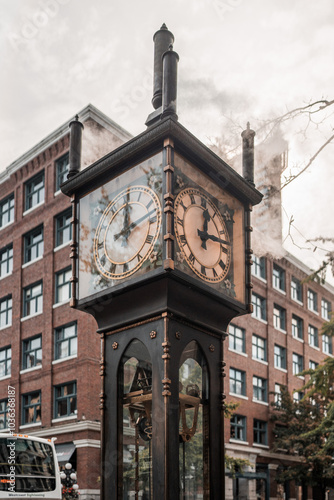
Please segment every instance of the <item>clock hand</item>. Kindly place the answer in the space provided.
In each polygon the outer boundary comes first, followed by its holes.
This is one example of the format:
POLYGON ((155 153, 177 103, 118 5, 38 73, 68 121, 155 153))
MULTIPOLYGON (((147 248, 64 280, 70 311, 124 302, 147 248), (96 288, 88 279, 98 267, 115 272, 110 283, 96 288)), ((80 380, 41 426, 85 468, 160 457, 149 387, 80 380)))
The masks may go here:
MULTIPOLYGON (((203 232, 206 233, 207 233, 208 226, 208 222, 211 218, 209 213, 208 210, 208 209, 204 210, 203 213, 204 220, 203 227, 203 232)), ((201 238, 202 240, 202 246, 205 250, 206 248, 206 239, 201 238)))
POLYGON ((126 233, 130 233, 132 230, 133 229, 151 215, 156 212, 156 209, 152 209, 152 210, 136 220, 127 226, 123 227, 123 229, 118 233, 114 235, 114 241, 115 241, 120 238, 119 237, 124 235, 126 233))
MULTIPOLYGON (((129 204, 130 194, 129 190, 127 190, 126 197, 126 202, 124 210, 124 212, 123 229, 128 228, 129 224, 130 214, 130 210, 131 212, 132 208, 129 204)), ((122 246, 125 246, 130 233, 130 229, 122 235, 123 237, 122 246)))
MULTIPOLYGON (((209 239, 213 240, 211 241, 219 242, 226 245, 231 245, 231 243, 229 241, 219 238, 204 231, 202 231, 198 229, 198 234, 203 242, 205 242, 209 239)), ((205 246, 204 248, 206 248, 205 246)), ((202 245, 203 247, 203 244, 202 245)))

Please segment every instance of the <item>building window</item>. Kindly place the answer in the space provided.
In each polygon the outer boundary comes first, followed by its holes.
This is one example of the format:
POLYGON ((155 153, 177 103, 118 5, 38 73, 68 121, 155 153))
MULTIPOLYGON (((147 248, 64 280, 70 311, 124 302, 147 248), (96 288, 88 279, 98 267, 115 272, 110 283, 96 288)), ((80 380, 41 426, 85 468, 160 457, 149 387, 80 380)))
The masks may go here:
POLYGON ((76 355, 77 353, 77 327, 76 323, 60 327, 55 330, 55 359, 61 359, 76 355))
POLYGON ((266 268, 265 264, 266 262, 264 257, 258 257, 254 255, 253 258, 252 270, 252 274, 257 277, 264 280, 266 279, 266 268))
POLYGON ((12 296, 8 296, 0 300, 0 329, 6 328, 12 325, 12 296))
POLYGON ((315 370, 319 364, 320 363, 315 362, 311 360, 309 362, 309 369, 315 370))
POLYGON ((323 336, 322 334, 322 349, 325 354, 327 354, 331 355, 332 353, 332 337, 329 336, 324 334, 323 336))
POLYGON ((254 419, 253 432, 253 441, 255 444, 266 445, 267 445, 267 422, 265 422, 260 420, 254 419))
POLYGON ((275 368, 284 369, 286 369, 287 364, 286 361, 286 348, 283 347, 275 344, 274 349, 274 364, 275 368))
POLYGON ((294 338, 303 339, 303 320, 299 317, 293 314, 292 317, 292 335, 294 338))
POLYGON ((42 281, 38 283, 34 284, 27 287, 23 290, 23 317, 26 317, 40 313, 43 311, 43 286, 42 281))
POLYGON ((304 396, 304 393, 299 391, 295 391, 293 394, 293 402, 297 404, 301 401, 304 396))
POLYGON ((254 293, 252 294, 252 298, 253 310, 252 317, 254 317, 261 320, 266 321, 266 299, 254 293))
POLYGON ((12 194, 0 202, 0 228, 2 228, 11 223, 14 221, 14 195, 12 194))
POLYGON ((293 277, 292 276, 291 283, 291 298, 296 301, 302 303, 302 285, 300 281, 297 278, 293 277))
POLYGON ((4 377, 12 375, 11 374, 11 356, 12 352, 10 346, 6 347, 5 347, 0 350, 0 378, 4 377))
POLYGON ((273 287, 278 290, 283 291, 285 291, 285 272, 281 267, 274 263, 273 268, 273 287))
POLYGON ((230 424, 230 435, 231 439, 239 440, 242 441, 246 441, 246 417, 238 415, 234 415, 231 417, 230 424))
POLYGON ((71 298, 71 269, 70 267, 56 273, 56 278, 55 282, 56 284, 55 297, 55 303, 61 303, 67 301, 71 298))
POLYGON ((237 352, 245 353, 246 349, 245 344, 245 330, 230 323, 229 328, 229 348, 237 352))
POLYGON ((55 387, 55 418, 60 418, 77 414, 77 397, 76 382, 72 382, 61 385, 55 387))
POLYGON ((13 245, 11 244, 1 250, 0 251, 0 278, 2 278, 12 273, 13 269, 13 245))
POLYGON ((274 304, 273 315, 273 323, 275 328, 284 331, 286 331, 286 310, 280 306, 276 304, 274 304))
POLYGON ((23 341, 23 346, 22 351, 23 361, 22 363, 23 369, 27 369, 35 367, 42 364, 42 335, 37 336, 23 341))
POLYGON ((24 263, 27 263, 33 261, 38 258, 42 256, 44 251, 43 227, 44 226, 40 226, 34 229, 24 236, 24 263))
POLYGON ((42 172, 37 175, 28 181, 25 185, 25 211, 35 207, 44 202, 44 195, 45 191, 44 184, 44 172, 42 172))
POLYGON ((56 161, 56 191, 59 191, 60 189, 61 184, 67 180, 67 175, 69 171, 69 153, 67 153, 64 155, 56 161))
POLYGON ((255 359, 262 361, 267 361, 266 346, 266 340, 261 337, 257 335, 253 334, 252 339, 252 358, 255 359))
POLYGON ((246 394, 246 375, 244 371, 239 370, 232 368, 230 368, 230 393, 237 395, 245 396, 246 394))
POLYGON ((36 423, 41 422, 41 391, 35 391, 35 392, 23 395, 22 398, 22 425, 36 423))
POLYGON ((328 321, 330 320, 331 312, 331 304, 328 300, 324 299, 322 299, 321 302, 321 314, 322 318, 328 321))
POLYGON ((275 383, 274 398, 275 405, 278 407, 280 407, 282 403, 282 386, 279 384, 275 383))
POLYGON ((292 359, 293 363, 293 367, 292 365, 293 371, 293 375, 297 375, 301 373, 303 371, 304 367, 304 363, 303 356, 295 353, 293 353, 292 359))
POLYGON ((7 428, 8 424, 8 414, 9 410, 8 405, 8 400, 6 399, 0 401, 0 430, 3 430, 7 428))
POLYGON ((70 208, 64 212, 56 217, 56 247, 63 245, 71 241, 72 237, 72 228, 71 221, 72 213, 70 208))
POLYGON ((309 344, 310 346, 318 348, 319 346, 319 342, 318 329, 315 327, 311 325, 309 325, 308 328, 308 336, 309 344))
POLYGON ((253 376, 253 400, 262 402, 266 402, 267 400, 267 380, 256 376, 253 376))
POLYGON ((316 312, 318 311, 317 298, 317 293, 309 289, 308 290, 307 294, 308 302, 308 309, 311 311, 316 312))

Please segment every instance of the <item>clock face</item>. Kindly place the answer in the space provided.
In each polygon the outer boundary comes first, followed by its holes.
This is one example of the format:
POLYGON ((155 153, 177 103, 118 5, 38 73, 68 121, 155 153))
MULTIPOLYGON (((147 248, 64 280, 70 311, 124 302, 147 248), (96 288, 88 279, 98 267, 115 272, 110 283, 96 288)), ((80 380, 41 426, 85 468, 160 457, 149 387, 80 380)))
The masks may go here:
POLYGON ((152 252, 160 232, 161 222, 161 211, 159 198, 150 187, 138 185, 128 187, 115 196, 110 202, 102 214, 95 233, 93 250, 96 267, 103 277, 111 280, 129 277, 139 269, 152 252))
POLYGON ((179 247, 181 250, 187 263, 194 273, 203 280, 209 283, 219 283, 226 277, 229 271, 231 260, 231 243, 225 221, 218 208, 212 200, 211 197, 202 190, 193 187, 183 189, 178 195, 175 201, 174 210, 174 215, 175 233, 179 247))

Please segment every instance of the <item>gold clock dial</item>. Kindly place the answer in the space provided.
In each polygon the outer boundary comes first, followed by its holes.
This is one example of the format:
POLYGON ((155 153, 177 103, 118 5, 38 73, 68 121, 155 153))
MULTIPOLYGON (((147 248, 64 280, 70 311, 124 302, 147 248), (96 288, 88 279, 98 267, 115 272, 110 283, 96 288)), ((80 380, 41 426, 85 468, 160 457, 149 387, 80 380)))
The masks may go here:
POLYGON ((161 223, 161 208, 159 199, 153 190, 145 186, 129 186, 118 194, 107 206, 102 214, 96 230, 93 247, 94 261, 99 272, 106 278, 112 280, 125 278, 136 272, 150 256, 153 250, 160 231, 161 223))
POLYGON ((174 225, 175 233, 178 244, 183 256, 194 273, 203 280, 207 282, 214 283, 221 282, 226 276, 229 270, 231 259, 231 243, 224 219, 209 195, 204 192, 194 188, 186 188, 179 193, 175 201, 174 210, 174 225))

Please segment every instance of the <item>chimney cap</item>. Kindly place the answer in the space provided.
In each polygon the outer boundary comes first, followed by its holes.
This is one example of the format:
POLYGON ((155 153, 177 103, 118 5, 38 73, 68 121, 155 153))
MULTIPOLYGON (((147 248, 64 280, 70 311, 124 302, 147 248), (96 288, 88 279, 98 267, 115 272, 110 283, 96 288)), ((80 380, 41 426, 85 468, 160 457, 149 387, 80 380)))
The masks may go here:
POLYGON ((248 120, 247 124, 247 128, 241 133, 242 138, 254 137, 256 134, 254 130, 250 129, 250 123, 248 120))

